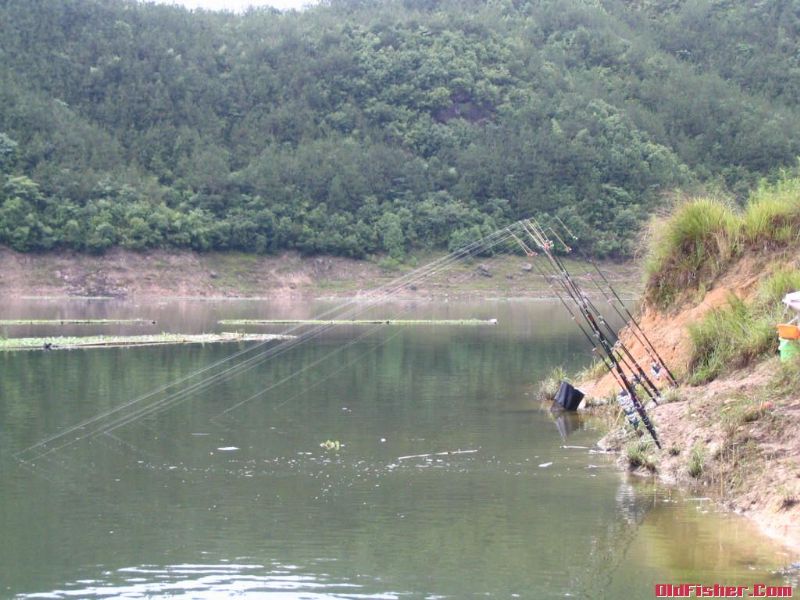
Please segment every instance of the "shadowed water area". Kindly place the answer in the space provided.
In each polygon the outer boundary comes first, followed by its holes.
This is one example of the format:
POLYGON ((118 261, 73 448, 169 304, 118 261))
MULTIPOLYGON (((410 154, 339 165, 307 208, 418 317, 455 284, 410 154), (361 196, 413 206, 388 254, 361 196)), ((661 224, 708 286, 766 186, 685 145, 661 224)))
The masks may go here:
MULTIPOLYGON (((600 434, 600 424, 576 416, 558 421, 534 397, 535 384, 556 364, 578 367, 590 361, 587 343, 557 303, 546 301, 501 301, 474 303, 390 303, 368 309, 358 318, 499 319, 496 326, 340 326, 259 364, 237 376, 166 401, 159 408, 113 422, 91 437, 78 430, 24 455, 30 462, 14 461, 15 452, 246 348, 247 344, 0 353, 0 596, 16 598, 213 598, 240 595, 256 598, 651 598, 654 582, 719 582, 731 585, 786 582, 773 572, 793 560, 741 518, 714 512, 708 501, 654 486, 616 471, 612 458, 589 451, 600 434)), ((332 305, 324 303, 245 301, 183 301, 141 305, 108 301, 31 301, 2 307, 0 318, 144 318, 158 321, 152 326, 5 327, 4 335, 25 336, 224 331, 218 319, 311 319, 332 305)), ((252 326, 246 331, 284 333, 289 326, 252 326)), ((163 395, 143 400, 138 406, 152 407, 163 395)))

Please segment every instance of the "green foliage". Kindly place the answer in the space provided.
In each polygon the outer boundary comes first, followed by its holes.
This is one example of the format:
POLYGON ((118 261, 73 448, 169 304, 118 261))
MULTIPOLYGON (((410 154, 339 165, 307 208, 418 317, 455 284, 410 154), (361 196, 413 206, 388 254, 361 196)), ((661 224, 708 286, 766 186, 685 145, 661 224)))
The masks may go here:
POLYGON ((800 178, 783 177, 774 186, 763 182, 753 194, 742 216, 742 237, 748 243, 755 246, 770 248, 776 246, 783 246, 800 240, 800 178))
POLYGON ((654 454, 654 446, 651 440, 636 440, 631 442, 626 445, 626 457, 630 468, 634 469, 642 467, 652 472, 657 471, 657 460, 654 454))
MULTIPOLYGON (((285 249, 359 257, 381 252, 400 262, 411 248, 455 248, 513 220, 531 215, 561 218, 580 238, 575 244, 599 256, 624 256, 633 253, 637 227, 662 203, 665 192, 706 182, 742 197, 761 179, 793 166, 800 151, 800 72, 796 13, 782 3, 698 2, 593 3, 574 0, 539 2, 417 1, 379 2, 333 0, 300 12, 256 10, 237 15, 125 0, 9 0, 0 4, 3 59, 0 69, 0 185, 22 176, 37 187, 15 184, 1 193, 0 241, 22 251, 68 248, 96 253, 118 244, 130 248, 173 247, 273 252, 285 249)), ((752 216, 755 238, 780 211, 752 216)), ((792 234, 785 222, 774 230, 781 244, 792 234)), ((665 298, 680 288, 666 286, 665 298)))
POLYGON ((777 351, 778 343, 775 327, 779 313, 778 307, 774 305, 747 304, 735 296, 730 296, 727 306, 711 311, 700 321, 689 326, 689 333, 692 345, 689 363, 690 381, 694 385, 712 380, 726 371, 746 366, 757 359, 777 351))
POLYGON ((739 221, 737 216, 727 204, 713 199, 700 198, 680 205, 667 220, 655 220, 651 225, 651 236, 646 264, 647 290, 650 299, 662 307, 668 307, 684 289, 697 289, 699 284, 713 280, 737 250, 739 221))
MULTIPOLYGON (((753 193, 743 211, 736 211, 729 204, 713 199, 701 198, 681 204, 667 219, 655 219, 651 222, 646 269, 648 298, 662 308, 667 308, 681 298, 685 292, 709 286, 729 261, 747 248, 772 250, 794 246, 800 239, 800 177, 792 177, 785 173, 773 184, 762 183, 753 193)), ((777 273, 765 285, 775 287, 771 290, 764 288, 761 294, 774 299, 782 288, 789 292, 797 281, 791 273, 777 273)))
POLYGON ((758 292, 758 299, 761 304, 769 306, 779 305, 784 296, 788 293, 800 290, 800 270, 791 268, 785 266, 779 268, 768 277, 761 282, 758 292))
POLYGON ((550 372, 540 383, 537 392, 537 398, 541 401, 554 401, 559 388, 562 381, 566 379, 567 373, 563 366, 560 365, 553 368, 550 372))
POLYGON ((688 472, 691 477, 698 478, 702 475, 705 469, 705 450, 702 444, 698 442, 692 447, 688 465, 688 472))

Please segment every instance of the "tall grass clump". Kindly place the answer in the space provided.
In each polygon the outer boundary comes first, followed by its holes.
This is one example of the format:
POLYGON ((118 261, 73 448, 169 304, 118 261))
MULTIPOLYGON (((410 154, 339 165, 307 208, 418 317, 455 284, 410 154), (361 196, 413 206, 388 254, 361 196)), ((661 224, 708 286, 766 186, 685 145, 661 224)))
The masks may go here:
POLYGON ((785 177, 774 184, 763 183, 751 195, 742 217, 741 233, 743 242, 749 245, 770 249, 779 246, 784 246, 800 240, 800 178, 791 178, 785 177))
POLYGON ((683 204, 667 219, 656 219, 651 223, 649 251, 645 265, 648 299, 661 308, 667 308, 687 289, 696 289, 703 283, 712 281, 736 253, 739 239, 740 219, 728 204, 718 200, 707 198, 700 198, 683 204))
POLYGON ((555 400, 556 395, 562 381, 566 379, 567 375, 565 368, 562 366, 555 366, 540 383, 537 392, 537 398, 541 401, 551 401, 555 400))
POLYGON ((762 305, 779 304, 785 295, 791 292, 800 290, 800 270, 783 266, 778 269, 760 284, 758 292, 758 300, 762 305))
POLYGON ((768 307, 761 305, 748 305, 735 296, 730 296, 727 306, 713 310, 706 314, 702 320, 689 326, 689 333, 692 347, 689 363, 689 381, 693 384, 699 384, 711 381, 728 370, 745 367, 768 353, 777 351, 778 343, 775 328, 777 307, 768 307))

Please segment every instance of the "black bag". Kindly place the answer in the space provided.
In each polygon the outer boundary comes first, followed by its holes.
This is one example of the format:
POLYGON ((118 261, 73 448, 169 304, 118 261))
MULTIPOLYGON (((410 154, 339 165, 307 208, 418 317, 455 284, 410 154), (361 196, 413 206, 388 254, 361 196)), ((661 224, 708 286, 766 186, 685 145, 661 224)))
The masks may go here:
POLYGON ((555 401, 562 409, 569 411, 576 411, 581 402, 584 397, 584 393, 574 387, 566 381, 562 381, 555 397, 555 401))

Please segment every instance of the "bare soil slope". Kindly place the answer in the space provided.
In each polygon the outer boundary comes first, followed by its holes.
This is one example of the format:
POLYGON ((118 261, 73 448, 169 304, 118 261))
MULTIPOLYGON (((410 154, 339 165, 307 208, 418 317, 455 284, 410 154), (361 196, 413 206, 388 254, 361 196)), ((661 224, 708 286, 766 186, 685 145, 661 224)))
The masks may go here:
MULTIPOLYGON (((701 494, 715 498, 729 508, 754 518, 765 532, 800 551, 800 387, 800 368, 786 369, 775 356, 746 369, 739 370, 701 386, 684 385, 665 397, 671 402, 653 408, 651 413, 664 449, 653 454, 656 472, 663 480, 699 489, 701 494)), ((639 323, 678 378, 686 373, 691 350, 687 327, 711 310, 724 305, 731 294, 745 300, 753 299, 762 278, 776 265, 775 257, 766 254, 746 256, 734 264, 706 291, 669 312, 660 311, 652 306, 644 306, 639 323)), ((585 382, 581 386, 591 397, 600 398, 616 392, 617 386, 609 374, 595 381, 585 382)), ((629 430, 611 432, 600 444, 611 449, 623 450, 638 443, 636 436, 629 430)), ((622 337, 642 364, 649 364, 647 353, 627 330, 622 337)), ((624 452, 621 461, 628 461, 624 452)))

